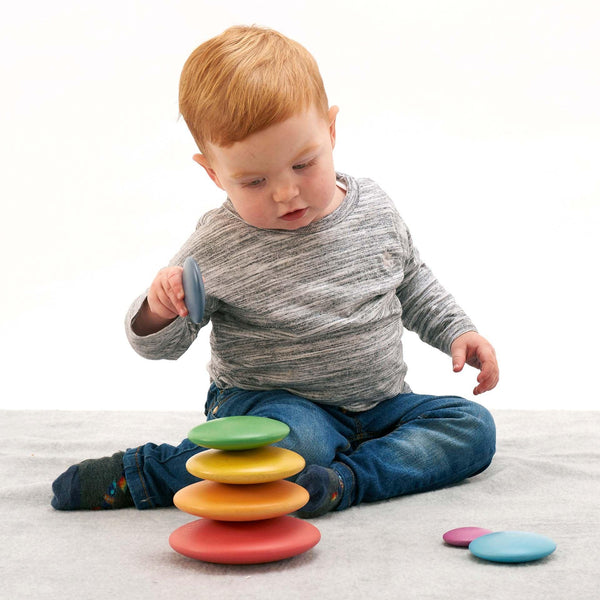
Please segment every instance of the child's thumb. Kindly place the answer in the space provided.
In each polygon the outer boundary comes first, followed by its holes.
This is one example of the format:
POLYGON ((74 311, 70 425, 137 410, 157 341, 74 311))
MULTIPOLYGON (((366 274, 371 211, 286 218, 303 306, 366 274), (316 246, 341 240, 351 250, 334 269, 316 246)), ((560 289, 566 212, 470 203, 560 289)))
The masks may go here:
POLYGON ((452 350, 452 360, 453 368, 454 372, 460 372, 463 368, 465 364, 466 360, 466 349, 463 347, 458 347, 452 350))

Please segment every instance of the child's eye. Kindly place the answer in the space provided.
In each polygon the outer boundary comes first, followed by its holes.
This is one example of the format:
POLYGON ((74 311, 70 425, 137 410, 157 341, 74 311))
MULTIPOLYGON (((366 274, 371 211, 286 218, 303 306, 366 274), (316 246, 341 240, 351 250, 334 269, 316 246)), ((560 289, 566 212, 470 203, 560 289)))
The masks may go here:
POLYGON ((295 170, 302 170, 312 166, 315 162, 314 158, 313 160, 301 163, 293 166, 292 168, 295 170))
POLYGON ((250 181, 243 184, 244 187, 255 188, 255 187, 259 187, 264 181, 264 179, 256 179, 251 181, 250 181))

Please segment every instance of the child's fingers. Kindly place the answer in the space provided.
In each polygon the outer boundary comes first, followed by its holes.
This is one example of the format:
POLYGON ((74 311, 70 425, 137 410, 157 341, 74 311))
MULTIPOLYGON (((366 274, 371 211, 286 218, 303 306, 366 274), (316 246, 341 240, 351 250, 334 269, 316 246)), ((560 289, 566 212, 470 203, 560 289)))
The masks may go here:
POLYGON ((170 271, 167 278, 169 284, 176 298, 180 300, 184 299, 183 279, 182 274, 183 270, 180 266, 170 271))
POLYGON ((164 286, 159 286, 155 291, 155 298, 156 302, 161 306, 158 312, 162 313, 162 316, 171 317, 171 318, 177 315, 178 313, 167 290, 164 286))
POLYGON ((488 360, 483 362, 480 373, 477 378, 479 385, 474 390, 475 395, 483 393, 492 389, 496 386, 499 380, 499 371, 495 360, 488 360))
POLYGON ((480 371, 477 377, 478 385, 474 388, 473 393, 477 395, 492 389, 497 385, 499 378, 499 371, 495 351, 489 342, 475 333, 467 333, 457 338, 452 345, 451 350, 454 372, 460 372, 466 363, 480 371))
POLYGON ((188 311, 184 299, 184 293, 182 281, 182 268, 175 268, 168 273, 165 284, 165 288, 167 292, 174 311, 182 317, 187 315, 188 311))

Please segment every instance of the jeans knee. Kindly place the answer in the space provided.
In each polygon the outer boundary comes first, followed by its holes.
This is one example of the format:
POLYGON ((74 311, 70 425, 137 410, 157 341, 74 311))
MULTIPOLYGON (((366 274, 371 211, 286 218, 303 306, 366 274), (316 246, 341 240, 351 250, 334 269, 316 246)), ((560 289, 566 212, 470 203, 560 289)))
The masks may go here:
POLYGON ((302 426, 294 424, 291 428, 289 435, 275 445, 295 451, 303 457, 307 465, 311 465, 315 464, 323 466, 328 466, 334 461, 335 453, 331 448, 330 444, 315 439, 314 431, 304 431, 302 426))
POLYGON ((496 450, 496 429, 495 422, 492 415, 488 409, 476 403, 471 403, 473 409, 472 413, 473 417, 476 421, 476 427, 474 427, 474 435, 476 435, 477 452, 484 467, 480 470, 484 470, 491 462, 496 450))
POLYGON ((316 464, 328 467, 333 461, 337 451, 343 451, 349 444, 337 431, 328 414, 315 403, 282 390, 266 391, 249 391, 236 388, 221 390, 211 388, 207 405, 209 416, 213 418, 240 415, 245 415, 269 418, 288 424, 290 431, 287 437, 273 444, 296 452, 304 458, 307 464, 316 464))
POLYGON ((486 437, 488 446, 489 446, 492 456, 495 451, 496 443, 496 428, 494 419, 492 415, 486 408, 482 407, 484 417, 482 418, 483 426, 485 430, 486 437))

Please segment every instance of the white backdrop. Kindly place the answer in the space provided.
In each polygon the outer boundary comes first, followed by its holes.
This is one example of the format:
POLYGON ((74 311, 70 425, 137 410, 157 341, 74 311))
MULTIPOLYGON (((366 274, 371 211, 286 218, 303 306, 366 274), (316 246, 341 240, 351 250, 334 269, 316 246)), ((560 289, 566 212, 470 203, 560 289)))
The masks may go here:
MULTIPOLYGON (((423 257, 496 347, 501 369, 501 385, 479 399, 491 408, 598 408, 597 228, 600 222, 599 4, 594 0, 419 1, 300 1, 106 0, 101 3, 35 0, 13 4, 0 21, 0 197, 1 205, 0 408, 97 409, 202 409, 207 387, 208 330, 179 362, 147 361, 134 354, 122 333, 125 310, 184 241, 201 213, 225 199, 191 158, 196 149, 177 110, 178 77, 185 59, 198 44, 233 24, 260 24, 275 28, 303 43, 319 61, 331 103, 340 105, 336 166, 340 171, 374 178, 391 194, 410 228, 423 257)), ((405 338, 410 383, 416 392, 471 395, 476 371, 453 375, 449 358, 409 335, 405 338)))

